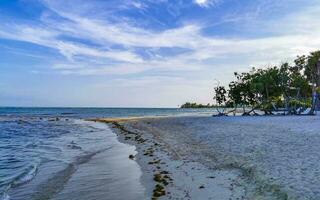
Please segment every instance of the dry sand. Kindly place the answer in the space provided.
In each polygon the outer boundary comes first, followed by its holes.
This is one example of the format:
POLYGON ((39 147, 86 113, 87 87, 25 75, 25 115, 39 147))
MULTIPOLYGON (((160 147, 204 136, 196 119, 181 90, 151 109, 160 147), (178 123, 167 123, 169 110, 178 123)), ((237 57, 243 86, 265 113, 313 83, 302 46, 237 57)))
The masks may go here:
POLYGON ((319 163, 320 157, 320 120, 319 116, 299 116, 241 117, 203 117, 144 118, 124 119, 116 120, 112 119, 98 120, 102 122, 108 122, 118 134, 121 141, 135 145, 138 153, 135 157, 143 172, 142 181, 146 188, 146 199, 157 196, 161 199, 215 199, 219 200, 240 199, 320 199, 320 167, 319 163))

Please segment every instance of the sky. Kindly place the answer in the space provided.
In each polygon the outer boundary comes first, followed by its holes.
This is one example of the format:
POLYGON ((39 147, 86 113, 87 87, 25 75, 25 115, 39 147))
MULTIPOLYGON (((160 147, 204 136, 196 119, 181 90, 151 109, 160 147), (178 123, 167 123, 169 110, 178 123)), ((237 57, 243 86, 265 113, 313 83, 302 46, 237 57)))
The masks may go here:
POLYGON ((153 0, 25 0, 0 0, 0 106, 42 106, 107 107, 176 107, 187 101, 202 103, 212 103, 213 89, 217 84, 226 84, 234 79, 233 72, 246 71, 253 67, 266 67, 285 62, 292 62, 296 55, 300 55, 320 49, 320 0, 303 1, 299 0, 153 0))

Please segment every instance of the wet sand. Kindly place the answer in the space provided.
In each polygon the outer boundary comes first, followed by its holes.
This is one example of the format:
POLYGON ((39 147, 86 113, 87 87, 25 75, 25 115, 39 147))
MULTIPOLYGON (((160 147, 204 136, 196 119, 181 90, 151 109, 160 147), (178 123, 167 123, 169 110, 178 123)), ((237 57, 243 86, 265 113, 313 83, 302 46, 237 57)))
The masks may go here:
MULTIPOLYGON (((146 198, 149 199, 223 199, 243 199, 245 195, 245 189, 242 185, 244 184, 242 179, 241 174, 238 170, 230 170, 218 169, 214 170, 200 162, 196 161, 193 156, 189 155, 177 148, 177 145, 185 145, 183 144, 174 144, 179 141, 174 138, 167 138, 164 132, 160 132, 153 125, 159 120, 167 120, 171 118, 142 118, 138 119, 100 119, 99 122, 108 122, 118 135, 121 142, 132 144, 136 146, 138 154, 134 158, 142 168, 143 173, 141 180, 146 189, 146 198)), ((192 145, 200 145, 195 143, 192 145)), ((183 150, 188 152, 188 149, 183 150)))
POLYGON ((123 119, 119 121, 110 119, 106 120, 118 134, 120 141, 135 145, 138 152, 134 159, 138 162, 142 169, 143 173, 141 180, 146 189, 146 198, 175 199, 318 199, 320 195, 318 186, 320 167, 319 163, 320 157, 320 133, 318 133, 320 120, 319 116, 271 116, 267 117, 184 117, 123 119))
MULTIPOLYGON (((6 200, 23 200, 27 199, 34 200, 86 200, 90 199, 119 200, 125 199, 140 200, 146 199, 144 186, 139 182, 142 172, 140 166, 133 160, 128 159, 129 154, 136 155, 135 146, 118 142, 118 136, 105 124, 71 119, 66 122, 65 120, 48 122, 53 127, 58 127, 62 130, 71 132, 58 138, 45 139, 43 144, 46 144, 45 148, 40 149, 43 156, 46 156, 44 149, 52 148, 47 150, 51 157, 47 156, 45 162, 44 160, 35 171, 33 176, 22 184, 16 185, 10 189, 7 197, 1 199, 6 200), (52 149, 53 147, 62 148, 55 155, 52 149)), ((50 134, 54 133, 52 128, 50 134)))

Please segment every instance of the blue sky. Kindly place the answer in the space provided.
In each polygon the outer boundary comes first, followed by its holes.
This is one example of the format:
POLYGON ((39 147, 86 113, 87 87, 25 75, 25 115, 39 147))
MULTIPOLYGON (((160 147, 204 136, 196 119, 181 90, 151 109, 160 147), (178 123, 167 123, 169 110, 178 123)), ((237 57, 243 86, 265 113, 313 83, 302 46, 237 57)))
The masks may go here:
POLYGON ((233 80, 233 72, 247 70, 252 67, 265 67, 287 61, 291 62, 294 57, 320 48, 320 28, 318 19, 320 18, 320 2, 316 0, 303 1, 299 0, 148 0, 141 1, 135 0, 120 1, 113 0, 0 0, 0 106, 90 106, 113 107, 175 107, 187 101, 196 101, 202 103, 212 103, 212 91, 218 80, 222 85, 233 80))

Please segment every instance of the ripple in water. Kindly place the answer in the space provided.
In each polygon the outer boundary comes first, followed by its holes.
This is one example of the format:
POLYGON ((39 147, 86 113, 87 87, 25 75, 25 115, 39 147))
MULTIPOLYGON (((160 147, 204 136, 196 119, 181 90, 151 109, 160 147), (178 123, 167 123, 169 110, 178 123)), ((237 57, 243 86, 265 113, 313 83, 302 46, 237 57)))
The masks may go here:
POLYGON ((134 161, 127 159, 127 156, 134 153, 134 147, 119 143, 114 133, 105 125, 92 122, 87 122, 80 120, 59 118, 59 120, 51 120, 43 117, 39 118, 31 118, 9 117, 0 121, 0 155, 4 158, 0 160, 0 200, 6 200, 13 199, 17 200, 22 199, 49 199, 53 198, 60 199, 84 199, 94 197, 100 197, 98 199, 124 199, 130 197, 133 199, 144 199, 144 189, 139 182, 141 174, 140 168, 134 161), (105 189, 94 187, 96 185, 104 185, 105 189), (132 192, 131 194, 123 193, 125 189, 132 192), (108 188, 119 188, 109 192, 108 188), (127 167, 131 167, 129 171, 127 167), (85 195, 81 193, 85 191, 85 195))

